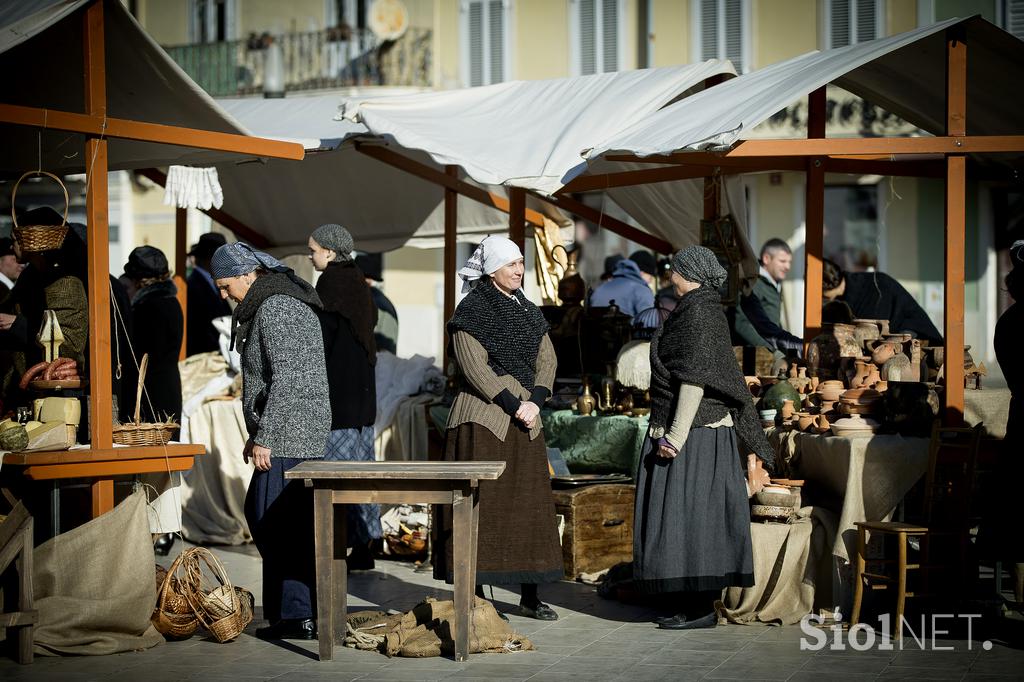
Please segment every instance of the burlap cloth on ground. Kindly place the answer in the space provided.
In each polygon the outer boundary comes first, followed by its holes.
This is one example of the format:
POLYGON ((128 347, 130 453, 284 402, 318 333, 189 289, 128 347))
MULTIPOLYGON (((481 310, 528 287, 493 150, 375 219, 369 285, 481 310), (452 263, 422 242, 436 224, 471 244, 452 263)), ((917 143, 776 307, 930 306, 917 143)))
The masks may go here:
MULTIPOLYGON (((455 614, 453 600, 439 601, 428 598, 407 613, 390 615, 379 611, 363 611, 349 614, 347 621, 347 634, 344 642, 345 646, 365 650, 375 650, 388 656, 419 657, 454 656, 454 638, 455 614)), ((526 637, 514 632, 508 624, 501 619, 490 602, 476 597, 470 616, 469 653, 508 653, 534 649, 533 645, 526 637)))
POLYGON ((751 527, 753 550, 755 585, 749 588, 730 587, 724 591, 721 615, 730 622, 740 624, 769 623, 787 625, 798 623, 803 616, 814 611, 816 604, 830 605, 832 588, 832 559, 830 549, 836 532, 836 516, 821 507, 805 507, 799 510, 798 517, 793 523, 770 523, 752 522, 751 527))
POLYGON ((148 648, 164 642, 164 638, 151 626, 150 619, 155 601, 155 566, 144 495, 141 491, 133 494, 111 511, 75 529, 51 539, 35 549, 33 574, 35 605, 40 617, 34 633, 34 652, 40 655, 78 654, 83 655, 103 655, 148 648))

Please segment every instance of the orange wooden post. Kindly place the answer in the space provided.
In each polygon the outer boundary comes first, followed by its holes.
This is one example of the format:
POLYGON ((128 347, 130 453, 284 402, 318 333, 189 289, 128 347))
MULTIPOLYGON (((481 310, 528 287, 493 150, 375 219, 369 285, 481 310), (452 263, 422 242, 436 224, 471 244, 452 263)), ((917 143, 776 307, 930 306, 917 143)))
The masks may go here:
MULTIPOLYGON (((454 314, 457 276, 456 247, 458 202, 458 193, 454 188, 446 186, 444 190, 444 250, 443 259, 444 281, 443 320, 444 327, 454 314)), ((445 174, 450 177, 458 179, 458 165, 446 165, 445 174)), ((444 371, 447 372, 448 364, 448 347, 446 331, 443 335, 444 343, 444 371)))
MULTIPOLYGON (((804 303, 804 341, 808 342, 820 333, 822 317, 822 275, 824 212, 824 160, 820 158, 807 158, 805 208, 805 280, 804 303)), ((826 107, 826 88, 822 87, 809 94, 808 138, 824 138, 826 131, 825 111, 826 107)))
POLYGON ((525 189, 518 187, 509 187, 509 238, 525 253, 526 198, 525 189))
MULTIPOLYGON (((964 332, 966 193, 966 158, 964 154, 948 154, 946 160, 944 260, 945 258, 944 313, 945 364, 944 420, 947 425, 958 425, 962 423, 964 410, 964 332)), ((964 136, 966 132, 967 47, 959 31, 947 33, 947 136, 964 136)))
POLYGON ((176 208, 175 215, 176 230, 175 239, 175 250, 174 281, 177 287, 177 298, 182 310, 183 318, 185 322, 179 356, 179 360, 185 360, 186 354, 188 329, 187 324, 187 284, 185 277, 187 266, 187 208, 176 208))

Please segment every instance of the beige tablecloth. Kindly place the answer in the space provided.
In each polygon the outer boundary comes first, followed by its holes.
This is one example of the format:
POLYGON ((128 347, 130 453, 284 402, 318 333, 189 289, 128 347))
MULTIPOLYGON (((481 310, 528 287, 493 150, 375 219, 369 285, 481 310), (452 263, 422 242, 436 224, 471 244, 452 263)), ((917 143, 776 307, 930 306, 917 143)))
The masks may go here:
POLYGON ((205 444, 208 455, 197 458, 191 470, 182 479, 182 533, 189 540, 198 544, 214 544, 237 545, 253 541, 244 516, 244 501, 254 467, 242 460, 242 452, 247 437, 240 400, 207 400, 189 419, 189 442, 205 444))
POLYGON ((965 410, 964 418, 969 425, 973 426, 984 422, 984 431, 987 436, 995 438, 1004 438, 1009 411, 1010 391, 1006 388, 985 388, 981 390, 966 390, 964 394, 965 410))
POLYGON ((790 438, 796 449, 791 462, 793 475, 807 480, 803 500, 831 509, 839 515, 838 530, 832 549, 833 555, 848 563, 856 548, 856 522, 889 520, 894 510, 906 494, 927 470, 929 440, 925 438, 907 438, 896 435, 881 435, 853 438, 795 433, 790 438))

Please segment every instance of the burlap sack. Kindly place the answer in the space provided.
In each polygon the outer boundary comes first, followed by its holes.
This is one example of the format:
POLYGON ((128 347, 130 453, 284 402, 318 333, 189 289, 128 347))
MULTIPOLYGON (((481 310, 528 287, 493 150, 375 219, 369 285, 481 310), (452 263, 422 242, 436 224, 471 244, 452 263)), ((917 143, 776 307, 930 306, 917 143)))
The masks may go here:
MULTIPOLYGON (((453 637, 455 614, 453 600, 439 601, 429 598, 404 614, 389 615, 382 612, 359 612, 351 614, 348 619, 348 634, 344 645, 356 648, 377 650, 390 657, 426 657, 454 655, 454 641, 453 637)), ((470 615, 469 653, 506 653, 534 649, 531 641, 516 632, 500 618, 490 602, 475 597, 474 605, 470 615)))
POLYGON ((151 625, 150 618, 156 597, 152 540, 149 532, 145 494, 137 491, 111 511, 79 527, 50 540, 35 549, 33 574, 35 606, 39 613, 39 621, 35 629, 35 653, 39 655, 77 654, 82 655, 103 655, 152 647, 163 642, 163 638, 151 625))

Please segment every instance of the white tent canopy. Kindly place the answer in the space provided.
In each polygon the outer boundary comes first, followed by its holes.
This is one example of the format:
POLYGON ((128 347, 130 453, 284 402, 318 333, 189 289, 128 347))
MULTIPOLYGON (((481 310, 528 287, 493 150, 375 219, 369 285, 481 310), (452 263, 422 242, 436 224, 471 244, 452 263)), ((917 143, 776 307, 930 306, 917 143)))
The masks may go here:
MULTIPOLYGON (((3 75, 3 103, 84 114, 84 61, 82 16, 87 0, 21 0, 0 5, 0 71, 3 75)), ((211 97, 196 85, 141 27, 118 0, 104 0, 107 115, 111 117, 235 134, 247 134, 243 127, 216 106, 211 97)), ((14 173, 35 168, 65 173, 82 172, 88 165, 82 154, 84 135, 60 131, 30 131, 23 126, 0 125, 0 145, 4 150, 0 170, 14 173)), ((171 164, 207 164, 226 159, 239 159, 238 154, 111 138, 108 148, 110 170, 146 168, 171 164)))
MULTIPOLYGON (((946 30, 960 24, 968 46, 968 134, 995 135, 1019 130, 1022 114, 1018 103, 1006 94, 1006 88, 1024 81, 1024 43, 976 16, 965 20, 953 19, 893 36, 823 52, 811 52, 755 71, 675 103, 601 142, 585 155, 591 172, 616 172, 627 168, 607 161, 607 155, 627 153, 643 157, 695 150, 724 149, 747 136, 755 126, 829 82, 880 106, 930 133, 945 134, 945 88, 946 30)), ((567 183, 576 173, 564 177, 567 183)))

